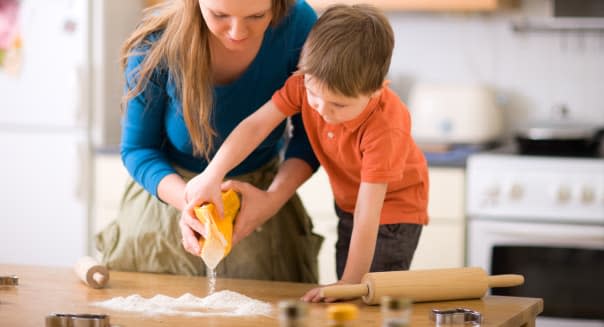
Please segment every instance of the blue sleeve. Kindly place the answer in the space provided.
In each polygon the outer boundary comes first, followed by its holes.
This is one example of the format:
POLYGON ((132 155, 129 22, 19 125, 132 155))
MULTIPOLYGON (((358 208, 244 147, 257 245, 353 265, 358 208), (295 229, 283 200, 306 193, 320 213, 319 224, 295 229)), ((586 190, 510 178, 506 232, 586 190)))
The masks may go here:
MULTIPOLYGON (((160 181, 167 175, 175 172, 162 151, 162 145, 166 142, 164 122, 164 116, 167 100, 165 84, 167 74, 162 74, 157 68, 141 93, 128 100, 122 122, 121 157, 124 164, 131 176, 152 195, 157 197, 157 188, 160 181)), ((127 88, 133 89, 138 79, 138 69, 144 58, 144 55, 131 56, 128 60, 125 72, 125 77, 127 88)))
MULTIPOLYGON (((294 49, 291 62, 291 71, 296 71, 301 49, 312 27, 317 20, 317 16, 314 10, 304 1, 298 1, 293 9, 292 15, 294 32, 292 33, 295 38, 294 49)), ((298 158, 307 162, 314 171, 319 167, 319 163, 312 150, 302 123, 301 115, 297 114, 291 117, 291 121, 293 128, 293 134, 285 153, 285 159, 292 158, 298 158)))

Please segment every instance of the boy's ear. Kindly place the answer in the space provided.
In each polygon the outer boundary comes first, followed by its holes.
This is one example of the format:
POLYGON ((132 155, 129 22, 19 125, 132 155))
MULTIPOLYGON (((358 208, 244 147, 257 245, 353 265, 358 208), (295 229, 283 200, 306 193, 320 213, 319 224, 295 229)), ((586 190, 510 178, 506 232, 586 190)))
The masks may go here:
POLYGON ((381 87, 375 91, 369 96, 372 97, 379 97, 381 94, 384 88, 387 87, 390 83, 390 81, 388 80, 384 80, 381 87))
POLYGON ((384 88, 384 86, 381 87, 375 91, 371 93, 370 97, 372 98, 377 97, 379 97, 381 94, 384 88))

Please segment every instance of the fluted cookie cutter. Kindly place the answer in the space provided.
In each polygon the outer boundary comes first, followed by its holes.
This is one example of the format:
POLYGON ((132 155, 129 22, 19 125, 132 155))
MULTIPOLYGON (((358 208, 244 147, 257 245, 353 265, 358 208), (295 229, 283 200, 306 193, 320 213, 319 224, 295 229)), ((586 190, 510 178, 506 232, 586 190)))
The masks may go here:
POLYGON ((12 276, 0 276, 0 286, 17 286, 18 284, 19 279, 18 276, 14 275, 10 275, 12 276))
POLYGON ((438 309, 433 309, 430 313, 430 319, 434 321, 436 326, 453 325, 464 325, 468 324, 474 326, 479 326, 482 321, 482 316, 480 312, 471 309, 463 308, 457 308, 453 309, 442 310, 438 309))
POLYGON ((71 314, 55 313, 50 315, 46 316, 45 323, 45 327, 118 327, 110 325, 109 316, 104 314, 71 314))

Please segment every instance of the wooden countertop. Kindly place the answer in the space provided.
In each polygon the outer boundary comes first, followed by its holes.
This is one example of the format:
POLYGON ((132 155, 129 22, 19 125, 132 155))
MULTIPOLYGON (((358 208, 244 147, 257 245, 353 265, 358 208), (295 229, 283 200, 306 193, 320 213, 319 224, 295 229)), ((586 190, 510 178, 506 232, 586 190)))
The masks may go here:
MULTIPOLYGON (((147 298, 160 294, 177 297, 188 292, 199 297, 207 296, 207 278, 154 274, 134 273, 111 271, 109 285, 103 289, 92 289, 81 282, 71 268, 45 267, 0 264, 0 276, 17 275, 19 279, 19 286, 0 286, 0 324, 7 327, 18 326, 43 326, 46 316, 53 313, 81 313, 108 314, 112 323, 123 327, 136 326, 226 326, 278 326, 278 310, 276 305, 280 300, 299 297, 315 285, 307 284, 230 279, 217 278, 216 290, 231 290, 259 300, 269 302, 274 306, 272 316, 221 317, 150 316, 126 312, 112 311, 89 305, 90 302, 103 301, 114 297, 138 294, 147 298)), ((484 319, 481 327, 500 326, 534 326, 535 318, 543 309, 543 300, 535 298, 528 298, 493 296, 487 296, 481 299, 443 302, 417 303, 412 306, 412 326, 434 326, 428 314, 432 308, 447 309, 462 307, 468 308, 482 312, 484 319)), ((359 320, 356 326, 381 326, 379 306, 368 306, 359 301, 354 301, 360 308, 359 320)), ((325 310, 328 304, 309 304, 309 326, 326 326, 327 322, 325 310)))

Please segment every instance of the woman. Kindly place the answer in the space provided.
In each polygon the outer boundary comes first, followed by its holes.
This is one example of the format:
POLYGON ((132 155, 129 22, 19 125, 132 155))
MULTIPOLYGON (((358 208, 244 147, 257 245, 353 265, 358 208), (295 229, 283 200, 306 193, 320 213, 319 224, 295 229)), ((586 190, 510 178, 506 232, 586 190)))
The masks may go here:
MULTIPOLYGON (((185 208, 188 200, 184 197, 185 182, 203 170, 216 149, 237 124, 263 104, 296 68, 300 49, 310 29, 316 20, 316 14, 304 1, 280 0, 174 0, 148 11, 144 19, 123 47, 122 64, 126 77, 125 113, 123 119, 121 157, 133 180, 127 185, 118 218, 97 236, 97 248, 101 251, 104 262, 110 269, 198 275, 205 275, 205 267, 199 257, 198 235, 206 233, 200 223, 185 208)), ((282 162, 278 158, 284 144, 285 124, 274 130, 261 147, 230 173, 226 187, 236 189, 242 196, 242 207, 235 224, 232 251, 215 270, 222 277, 317 282, 317 255, 322 238, 312 232, 312 225, 294 190, 307 179, 318 166, 298 118, 292 119, 293 133, 282 162)))

